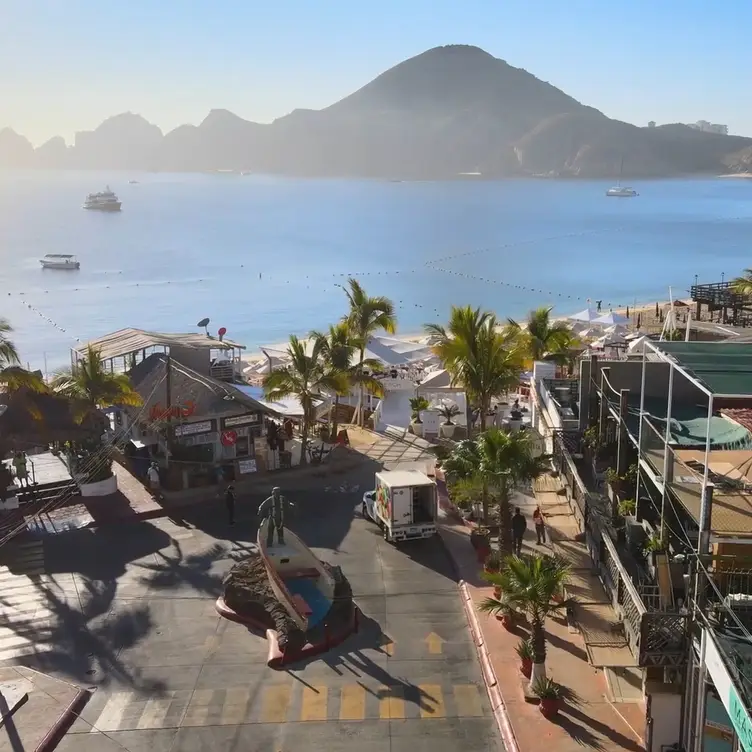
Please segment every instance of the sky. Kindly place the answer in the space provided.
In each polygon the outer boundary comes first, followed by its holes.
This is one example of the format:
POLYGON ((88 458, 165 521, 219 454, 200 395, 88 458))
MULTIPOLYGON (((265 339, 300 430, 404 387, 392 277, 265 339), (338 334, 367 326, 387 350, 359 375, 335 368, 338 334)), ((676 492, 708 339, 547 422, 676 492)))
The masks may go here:
POLYGON ((221 0, 129 0, 125 2, 78 0, 0 0, 0 128, 9 126, 37 145, 56 134, 71 140, 77 130, 93 129, 106 117, 126 111, 137 112, 166 131, 184 123, 199 123, 212 108, 224 108, 253 121, 268 122, 296 108, 320 108, 339 100, 398 62, 438 45, 471 43, 549 82, 612 117, 638 124, 707 120, 728 125, 731 133, 752 136, 752 101, 747 97, 752 56, 747 34, 752 22, 752 3, 742 0, 714 3, 703 0, 632 0, 624 3, 589 0, 221 0))

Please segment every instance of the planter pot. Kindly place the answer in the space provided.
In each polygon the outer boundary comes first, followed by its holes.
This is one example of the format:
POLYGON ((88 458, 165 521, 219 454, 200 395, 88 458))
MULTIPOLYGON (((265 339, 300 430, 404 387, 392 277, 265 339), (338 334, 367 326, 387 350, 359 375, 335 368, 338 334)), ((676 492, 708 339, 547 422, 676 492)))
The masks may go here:
POLYGON ((500 587, 494 587, 493 592, 493 596, 496 600, 500 600, 501 599, 502 591, 500 587))
POLYGON ((532 661, 529 659, 522 659, 520 665, 520 670, 525 678, 530 679, 532 672, 532 661))
POLYGON ((541 714, 545 717, 549 719, 553 718, 557 716, 560 708, 560 700, 557 698, 540 699, 539 707, 541 714))
POLYGON ((80 492, 82 497, 96 497, 107 496, 116 493, 118 489, 117 478, 114 474, 104 480, 92 483, 79 483, 80 492))
POLYGON ((498 567, 492 566, 487 565, 489 564, 484 564, 483 571, 487 574, 494 574, 499 572, 499 571, 498 567))
POLYGON ((422 437, 424 434, 424 425, 421 423, 412 422, 411 425, 412 431, 415 436, 422 437))
POLYGON ((476 551, 477 559, 479 563, 483 564, 491 551, 490 547, 485 546, 481 545, 476 546, 476 551))
POLYGON ((514 619, 512 615, 508 614, 503 614, 501 615, 497 614, 496 619, 501 622, 502 626, 508 631, 512 631, 514 624, 514 619))
POLYGON ((439 428, 439 432, 440 436, 444 438, 451 439, 455 433, 456 425, 454 424, 442 424, 439 428))

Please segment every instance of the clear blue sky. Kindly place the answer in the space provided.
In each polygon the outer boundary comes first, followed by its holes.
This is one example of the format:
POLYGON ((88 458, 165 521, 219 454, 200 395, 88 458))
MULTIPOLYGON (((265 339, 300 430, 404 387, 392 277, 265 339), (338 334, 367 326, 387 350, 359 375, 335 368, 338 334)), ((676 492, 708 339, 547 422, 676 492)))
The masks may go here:
POLYGON ((460 43, 477 45, 614 117, 636 123, 707 120, 728 124, 732 132, 752 136, 752 103, 748 98, 752 53, 748 38, 752 22, 752 4, 746 0, 631 0, 622 3, 599 0, 317 0, 0 0, 0 127, 10 126, 38 143, 57 133, 70 139, 76 130, 93 128, 107 116, 125 111, 137 112, 166 131, 184 122, 198 123, 211 108, 226 108, 246 118, 267 122, 297 107, 318 108, 334 102, 401 60, 438 45, 460 43))

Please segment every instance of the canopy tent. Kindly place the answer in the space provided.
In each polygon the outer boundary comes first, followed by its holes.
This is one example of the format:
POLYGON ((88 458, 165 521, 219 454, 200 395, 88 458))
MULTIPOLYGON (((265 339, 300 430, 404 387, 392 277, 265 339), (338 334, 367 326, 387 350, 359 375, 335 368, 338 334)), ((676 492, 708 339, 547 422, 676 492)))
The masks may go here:
POLYGON ((589 323, 594 322, 598 319, 600 313, 589 307, 581 311, 567 317, 570 321, 576 321, 585 322, 589 323))
POLYGON ((622 314, 611 311, 606 314, 596 317, 592 322, 595 323, 609 326, 614 325, 625 325, 630 323, 630 319, 626 316, 622 314))

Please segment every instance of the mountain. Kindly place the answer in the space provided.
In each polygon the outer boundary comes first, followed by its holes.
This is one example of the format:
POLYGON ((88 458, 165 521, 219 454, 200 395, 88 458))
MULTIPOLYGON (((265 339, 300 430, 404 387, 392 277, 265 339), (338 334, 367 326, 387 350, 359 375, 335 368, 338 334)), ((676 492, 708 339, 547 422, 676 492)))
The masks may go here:
POLYGON ((516 68, 474 46, 453 45, 435 48, 400 63, 350 95, 322 110, 296 110, 268 125, 249 122, 224 109, 212 110, 200 125, 183 125, 165 134, 137 114, 126 113, 109 118, 93 131, 77 133, 74 146, 68 148, 57 138, 34 151, 28 141, 9 129, 0 131, 0 167, 82 168, 179 171, 236 170, 306 176, 341 176, 416 179, 443 179, 473 172, 488 177, 529 176, 616 178, 623 159, 623 178, 711 174, 743 169, 752 160, 752 139, 704 133, 679 124, 646 129, 612 119, 523 70, 516 68))

